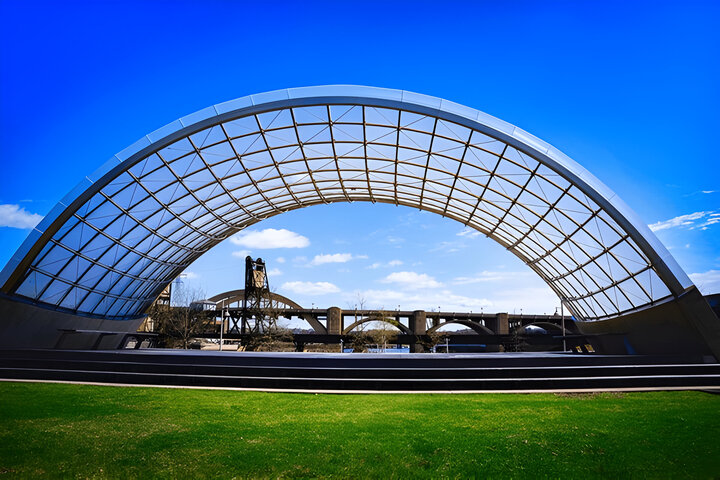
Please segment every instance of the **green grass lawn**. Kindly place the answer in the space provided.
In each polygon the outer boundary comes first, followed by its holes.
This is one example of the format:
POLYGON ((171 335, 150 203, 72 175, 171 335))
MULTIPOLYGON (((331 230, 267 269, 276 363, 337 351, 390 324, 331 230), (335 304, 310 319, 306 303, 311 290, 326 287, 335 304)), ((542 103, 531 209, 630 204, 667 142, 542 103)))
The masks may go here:
POLYGON ((549 394, 375 395, 325 395, 115 387, 0 382, 0 478, 17 477, 196 477, 356 477, 399 478, 417 477, 710 478, 720 476, 720 396, 699 392, 667 392, 562 396, 549 394))

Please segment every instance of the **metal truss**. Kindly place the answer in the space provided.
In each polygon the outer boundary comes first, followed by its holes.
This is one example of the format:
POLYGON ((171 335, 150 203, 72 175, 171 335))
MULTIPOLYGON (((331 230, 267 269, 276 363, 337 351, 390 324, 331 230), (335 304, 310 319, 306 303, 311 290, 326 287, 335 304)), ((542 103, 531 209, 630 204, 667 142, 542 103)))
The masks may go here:
POLYGON ((644 307, 680 292, 691 283, 645 225, 632 219, 632 213, 602 184, 567 157, 523 131, 475 110, 415 94, 357 87, 325 87, 330 90, 302 89, 241 99, 186 118, 148 137, 124 159, 119 158, 93 177, 98 179, 68 197, 54 216, 50 215, 38 229, 36 240, 3 271, 4 293, 78 313, 116 319, 138 317, 181 271, 209 249, 231 235, 266 218, 298 208, 337 202, 369 201, 414 207, 451 218, 499 242, 541 276, 580 320, 601 319, 644 307))

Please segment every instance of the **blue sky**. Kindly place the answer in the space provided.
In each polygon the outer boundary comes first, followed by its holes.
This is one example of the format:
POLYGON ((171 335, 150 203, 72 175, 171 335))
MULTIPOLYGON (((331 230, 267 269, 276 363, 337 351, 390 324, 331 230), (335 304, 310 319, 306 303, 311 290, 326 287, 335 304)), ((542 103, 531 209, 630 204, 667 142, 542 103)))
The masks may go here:
MULTIPOLYGON (((181 2, 35 2, 6 0, 0 3, 0 148, 0 264, 4 264, 28 234, 28 229, 83 177, 135 140, 185 114, 237 97, 280 88, 324 84, 357 84, 404 89, 442 97, 486 112, 521 127, 564 151, 619 194, 652 228, 705 293, 720 292, 720 187, 716 141, 720 103, 720 4, 713 2, 456 2, 314 2, 280 3, 211 1, 181 2)), ((251 228, 255 233, 222 243, 189 268, 186 282, 210 295, 241 286, 244 252, 267 259, 273 288, 307 306, 352 306, 363 296, 369 306, 383 308, 551 312, 559 302, 523 263, 491 241, 464 232, 463 226, 438 216, 402 207, 354 204, 313 207, 273 218, 251 228), (262 249, 271 238, 280 247, 262 249)))

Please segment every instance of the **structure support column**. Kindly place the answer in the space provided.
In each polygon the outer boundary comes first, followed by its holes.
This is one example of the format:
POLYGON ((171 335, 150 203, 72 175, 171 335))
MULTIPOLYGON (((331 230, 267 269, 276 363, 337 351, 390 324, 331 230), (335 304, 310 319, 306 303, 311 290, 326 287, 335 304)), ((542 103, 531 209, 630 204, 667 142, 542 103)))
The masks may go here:
MULTIPOLYGON (((427 326, 426 327, 427 316, 425 310, 415 310, 409 318, 409 327, 412 333, 416 336, 425 335, 427 326)), ((411 353, 419 353, 425 351, 421 343, 416 342, 412 342, 409 346, 411 353)))
POLYGON ((508 313, 498 313, 496 316, 496 328, 495 333, 499 335, 505 335, 509 334, 509 317, 508 313))
POLYGON ((327 333, 330 335, 341 335, 344 328, 342 310, 338 307, 331 307, 327 309, 327 333))
POLYGON ((497 313, 494 319, 485 318, 484 321, 486 327, 493 331, 494 334, 499 335, 505 335, 509 334, 509 317, 508 313, 497 313))

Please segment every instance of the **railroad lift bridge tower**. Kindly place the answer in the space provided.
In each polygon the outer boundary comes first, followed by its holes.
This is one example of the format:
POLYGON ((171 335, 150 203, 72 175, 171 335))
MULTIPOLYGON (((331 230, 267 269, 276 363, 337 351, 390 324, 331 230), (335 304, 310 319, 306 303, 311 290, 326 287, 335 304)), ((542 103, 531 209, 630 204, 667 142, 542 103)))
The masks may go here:
MULTIPOLYGON (((245 283, 241 319, 241 333, 262 333, 268 330, 276 327, 277 315, 273 314, 273 307, 271 298, 265 262, 260 258, 254 260, 248 255, 245 260, 245 283)), ((237 328, 236 324, 233 328, 237 328)))

